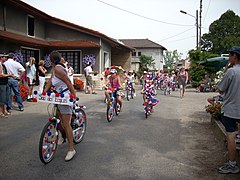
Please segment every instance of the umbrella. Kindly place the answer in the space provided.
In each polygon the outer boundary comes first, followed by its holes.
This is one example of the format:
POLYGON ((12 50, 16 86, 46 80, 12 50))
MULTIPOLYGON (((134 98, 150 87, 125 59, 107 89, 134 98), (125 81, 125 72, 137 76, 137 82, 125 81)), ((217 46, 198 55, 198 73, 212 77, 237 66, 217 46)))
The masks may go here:
POLYGON ((221 68, 226 66, 228 62, 229 58, 227 57, 213 57, 215 58, 210 58, 204 61, 202 61, 198 64, 205 66, 206 67, 221 68))

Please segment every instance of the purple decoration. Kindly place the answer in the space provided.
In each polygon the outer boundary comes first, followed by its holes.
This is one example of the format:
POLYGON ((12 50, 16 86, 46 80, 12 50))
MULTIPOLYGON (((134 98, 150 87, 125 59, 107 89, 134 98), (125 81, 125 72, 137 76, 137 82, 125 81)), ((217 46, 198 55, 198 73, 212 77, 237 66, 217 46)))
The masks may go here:
POLYGON ((83 58, 83 63, 84 67, 86 67, 89 61, 90 62, 91 62, 93 67, 94 66, 95 66, 96 61, 96 57, 92 54, 88 54, 90 55, 85 55, 83 58))
POLYGON ((39 94, 38 93, 35 89, 34 94, 35 95, 39 94))
POLYGON ((64 96, 63 92, 60 96, 62 99, 64 96))
POLYGON ((20 51, 16 51, 14 54, 13 59, 16 59, 16 61, 22 64, 23 64, 23 56, 20 51))
POLYGON ((50 55, 47 54, 44 58, 45 62, 45 65, 44 66, 48 68, 51 67, 50 55))

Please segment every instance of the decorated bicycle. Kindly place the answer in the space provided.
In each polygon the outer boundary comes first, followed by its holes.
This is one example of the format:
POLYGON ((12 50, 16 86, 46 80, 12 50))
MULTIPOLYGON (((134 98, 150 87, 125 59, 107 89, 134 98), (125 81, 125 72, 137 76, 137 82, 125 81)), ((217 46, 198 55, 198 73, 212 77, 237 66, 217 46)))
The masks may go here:
POLYGON ((153 76, 151 72, 150 71, 147 75, 145 84, 141 92, 143 94, 144 104, 143 102, 144 109, 144 113, 146 118, 153 113, 153 107, 157 105, 159 101, 153 96, 156 95, 156 90, 153 83, 153 76))
POLYGON ((113 66, 109 71, 109 74, 105 83, 105 94, 107 101, 107 118, 108 122, 111 122, 113 117, 114 112, 114 110, 117 116, 122 109, 123 100, 122 102, 122 96, 124 96, 123 92, 121 91, 122 87, 122 85, 120 75, 116 74, 119 72, 116 69, 117 66, 113 66))
POLYGON ((39 156, 41 161, 46 164, 52 161, 58 145, 66 142, 66 134, 62 125, 59 115, 57 106, 58 104, 63 105, 67 105, 72 106, 72 115, 70 123, 73 131, 73 142, 76 144, 80 143, 83 139, 86 132, 87 122, 86 115, 84 111, 85 106, 78 105, 78 98, 74 98, 73 94, 63 93, 59 93, 47 92, 39 93, 38 91, 34 91, 34 95, 33 102, 43 102, 49 104, 47 108, 49 117, 48 121, 44 127, 41 134, 39 144, 39 156), (53 105, 50 113, 50 105, 53 105))

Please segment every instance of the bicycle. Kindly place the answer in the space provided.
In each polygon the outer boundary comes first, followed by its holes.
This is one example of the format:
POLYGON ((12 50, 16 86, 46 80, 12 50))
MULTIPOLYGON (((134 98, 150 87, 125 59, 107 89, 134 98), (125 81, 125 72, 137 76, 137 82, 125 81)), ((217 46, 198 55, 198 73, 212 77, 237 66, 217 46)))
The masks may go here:
POLYGON ((115 95, 117 90, 119 89, 116 88, 109 88, 107 89, 111 91, 110 94, 110 98, 107 104, 107 111, 106 113, 108 122, 111 122, 113 118, 114 112, 115 110, 115 114, 118 115, 119 115, 120 111, 120 105, 118 101, 118 100, 115 95))
POLYGON ((144 110, 145 118, 146 118, 151 115, 151 114, 153 111, 153 106, 157 105, 159 101, 158 100, 154 98, 155 97, 153 96, 157 94, 152 94, 145 92, 144 95, 146 96, 146 100, 148 100, 144 102, 144 110))
MULTIPOLYGON (((49 106, 52 104, 54 104, 52 111, 53 116, 49 118, 49 120, 43 129, 40 136, 39 147, 39 156, 42 163, 46 164, 50 163, 53 159, 59 142, 60 133, 63 139, 63 143, 66 142, 66 135, 64 130, 61 124, 61 121, 58 116, 57 110, 57 106, 54 101, 52 96, 48 95, 50 96, 47 98, 40 95, 37 99, 43 102, 51 102, 52 103, 47 106, 48 114, 50 117, 49 106)), ((76 144, 80 143, 83 139, 86 132, 87 122, 86 114, 83 109, 87 107, 80 105, 78 105, 78 98, 76 98, 76 99, 73 103, 73 108, 71 121, 70 123, 73 130, 73 142, 76 144)), ((63 100, 63 97, 62 99, 59 100, 63 100)), ((58 99, 60 98, 55 98, 58 99)))
POLYGON ((147 101, 144 103, 144 110, 145 118, 147 118, 150 114, 151 116, 152 107, 153 109, 151 98, 152 98, 151 95, 147 95, 146 98, 147 101))
POLYGON ((128 101, 131 99, 133 99, 133 86, 132 82, 127 81, 126 84, 126 97, 128 101))

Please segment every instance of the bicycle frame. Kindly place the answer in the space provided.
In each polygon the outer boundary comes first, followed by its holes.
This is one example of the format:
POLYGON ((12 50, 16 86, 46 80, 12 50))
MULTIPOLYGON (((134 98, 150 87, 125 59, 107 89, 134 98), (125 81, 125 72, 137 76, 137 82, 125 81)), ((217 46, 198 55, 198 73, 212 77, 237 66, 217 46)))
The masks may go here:
POLYGON ((127 81, 126 83, 126 87, 127 95, 126 97, 129 102, 130 98, 133 99, 133 86, 132 82, 127 81))
POLYGON ((111 122, 113 118, 114 112, 115 110, 115 114, 118 115, 120 111, 119 104, 117 98, 118 97, 115 97, 116 90, 117 89, 113 88, 108 89, 111 91, 110 94, 109 103, 108 101, 107 108, 107 118, 108 122, 111 122))

